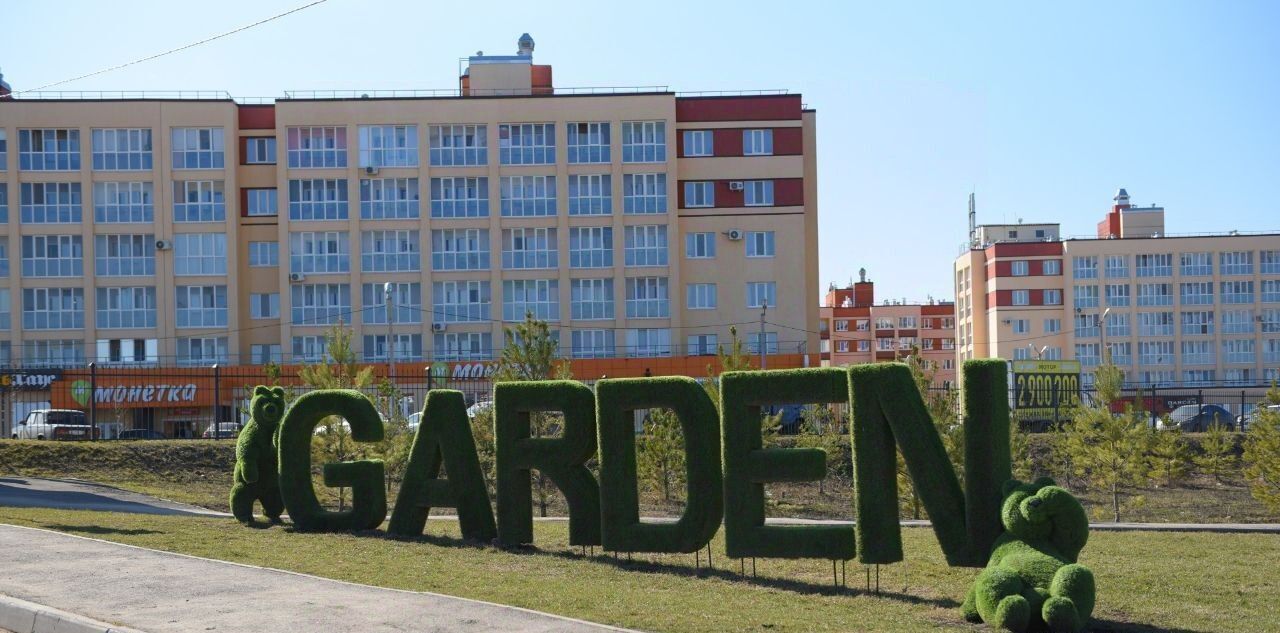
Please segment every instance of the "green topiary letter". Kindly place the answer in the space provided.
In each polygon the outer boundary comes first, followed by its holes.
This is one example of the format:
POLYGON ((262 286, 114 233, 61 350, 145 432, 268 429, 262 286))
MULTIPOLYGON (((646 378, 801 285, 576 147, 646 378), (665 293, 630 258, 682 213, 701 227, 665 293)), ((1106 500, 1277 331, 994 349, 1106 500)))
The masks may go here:
POLYGON ((498 528, 499 540, 507 546, 533 542, 531 469, 538 469, 560 489, 569 507, 569 541, 571 545, 600 545, 600 496, 598 482, 585 465, 596 450, 595 403, 592 391, 578 381, 500 382, 495 387, 495 450, 498 528), (560 438, 530 438, 530 412, 559 411, 564 414, 562 434, 560 438))
POLYGON ((630 552, 687 553, 697 551, 708 543, 717 531, 723 512, 719 447, 716 410, 703 388, 687 376, 631 379, 607 379, 597 382, 596 403, 599 444, 602 544, 605 550, 630 552), (675 524, 643 524, 639 518, 636 476, 635 427, 633 411, 661 407, 671 408, 681 422, 686 453, 687 508, 675 524))
POLYGON ((1002 499, 1001 491, 1004 483, 1012 478, 1008 385, 1008 364, 1000 359, 966 361, 963 366, 964 392, 965 471, 964 476, 965 499, 970 549, 968 566, 981 566, 994 542, 1004 531, 1000 518, 1002 499))
POLYGON ((339 531, 377 528, 386 517, 386 502, 384 469, 381 461, 368 460, 324 464, 323 469, 324 484, 331 487, 352 487, 352 502, 350 510, 339 512, 325 511, 316 497, 311 474, 311 445, 315 427, 328 416, 341 416, 350 426, 352 439, 357 442, 377 442, 383 438, 383 426, 380 416, 368 398, 358 391, 342 389, 315 390, 298 398, 284 416, 279 434, 279 476, 282 499, 296 528, 302 531, 339 531))
POLYGON ((1066 490, 1057 486, 1047 477, 1030 484, 1010 480, 1004 486, 1004 498, 1000 518, 1006 532, 996 540, 987 568, 978 576, 961 609, 967 619, 1018 632, 1045 628, 1055 633, 1074 633, 1085 629, 1096 601, 1093 572, 1075 562, 1088 537, 1088 519, 1080 503, 1066 490))
POLYGON ((833 367, 776 371, 746 371, 725 373, 720 378, 724 480, 724 515, 726 554, 734 558, 757 557, 851 559, 855 554, 854 528, 847 526, 765 526, 763 483, 821 480, 826 476, 826 454, 820 449, 762 448, 760 405, 783 403, 822 403, 845 402, 848 397, 848 372, 833 367))
POLYGON ((418 536, 422 534, 431 507, 456 507, 462 535, 466 539, 489 542, 497 536, 494 520, 466 410, 465 396, 461 391, 436 389, 428 392, 419 428, 412 447, 406 471, 388 527, 390 533, 405 536, 418 536), (441 465, 448 475, 448 479, 440 479, 441 465))
POLYGON ((254 390, 250 405, 250 419, 238 436, 236 448, 237 461, 234 468, 234 482, 230 495, 230 506, 235 517, 244 524, 253 523, 253 502, 260 501, 264 514, 272 523, 278 523, 284 508, 281 498, 277 468, 277 431, 285 409, 284 390, 280 387, 270 387, 259 385, 254 390))

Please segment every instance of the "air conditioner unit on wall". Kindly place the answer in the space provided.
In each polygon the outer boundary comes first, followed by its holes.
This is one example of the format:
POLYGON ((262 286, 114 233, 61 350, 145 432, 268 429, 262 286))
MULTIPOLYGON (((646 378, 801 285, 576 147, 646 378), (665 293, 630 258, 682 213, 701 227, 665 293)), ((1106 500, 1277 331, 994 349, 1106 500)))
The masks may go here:
POLYGON ((729 181, 729 189, 732 191, 742 191, 744 188, 744 181, 729 181))
POLYGON ((731 229, 724 232, 728 239, 732 241, 739 241, 743 239, 744 235, 743 231, 739 229, 731 229))
POLYGON ((289 278, 290 282, 301 282, 305 280, 305 274, 296 272, 289 274, 289 278))
POLYGON ((371 176, 379 174, 379 168, 375 166, 366 166, 364 169, 364 173, 371 176))
POLYGON ((432 322, 431 328, 433 332, 441 332, 445 331, 446 327, 444 323, 436 322, 432 322))
POLYGON ((172 241, 160 239, 155 241, 155 248, 158 250, 170 250, 173 246, 172 241))

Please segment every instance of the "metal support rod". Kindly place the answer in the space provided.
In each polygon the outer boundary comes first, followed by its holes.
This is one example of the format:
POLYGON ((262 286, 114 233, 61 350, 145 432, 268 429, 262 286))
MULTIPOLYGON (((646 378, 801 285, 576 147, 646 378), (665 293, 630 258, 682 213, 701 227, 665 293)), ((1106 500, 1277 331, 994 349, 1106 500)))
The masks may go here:
POLYGON ((766 369, 766 355, 765 332, 765 323, 768 301, 767 296, 762 303, 762 307, 760 317, 760 328, 759 337, 757 342, 759 347, 760 361, 760 369, 766 369))
POLYGON ((212 367, 213 371, 213 410, 214 414, 213 418, 214 434, 215 439, 221 439, 220 400, 220 369, 219 365, 215 363, 212 367))
POLYGON ((94 435, 97 430, 96 411, 97 407, 96 370, 96 362, 92 362, 88 365, 90 372, 90 391, 89 400, 90 404, 89 421, 90 425, 89 434, 89 439, 92 440, 94 435))

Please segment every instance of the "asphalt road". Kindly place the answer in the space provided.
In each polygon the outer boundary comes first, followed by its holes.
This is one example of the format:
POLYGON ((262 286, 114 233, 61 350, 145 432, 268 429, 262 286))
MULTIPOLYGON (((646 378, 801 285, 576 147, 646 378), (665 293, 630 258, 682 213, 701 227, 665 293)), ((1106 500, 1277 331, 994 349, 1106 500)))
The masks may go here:
POLYGON ((67 480, 11 477, 0 477, 0 506, 85 510, 167 515, 227 516, 221 513, 194 506, 173 502, 90 482, 67 480))

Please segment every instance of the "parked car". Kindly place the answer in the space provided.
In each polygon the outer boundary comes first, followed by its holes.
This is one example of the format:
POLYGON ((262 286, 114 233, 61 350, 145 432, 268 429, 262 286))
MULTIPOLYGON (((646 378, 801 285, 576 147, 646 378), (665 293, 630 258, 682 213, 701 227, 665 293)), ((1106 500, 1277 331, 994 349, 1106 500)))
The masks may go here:
POLYGON ((165 435, 161 432, 149 429, 130 429, 119 432, 117 439, 126 440, 156 440, 167 439, 165 435))
POLYGON ((1167 424, 1163 419, 1158 424, 1158 428, 1163 429, 1178 428, 1185 432, 1205 432, 1212 426, 1221 426, 1229 430, 1235 430, 1234 416, 1226 409, 1218 405, 1206 404, 1202 405, 1190 404, 1177 407, 1170 413, 1167 424))
POLYGON ((205 439, 236 439, 242 427, 239 423, 233 422, 219 422, 216 427, 212 424, 204 430, 201 437, 205 439))
POLYGON ((467 408, 467 414, 469 418, 473 418, 483 412, 490 412, 493 406, 493 401, 489 400, 484 400, 482 401, 478 401, 467 408))
POLYGON ((26 417, 15 426, 12 435, 12 439, 63 440, 80 440, 99 437, 99 432, 91 427, 83 411, 64 409, 38 409, 28 412, 26 417))
POLYGON ((420 424, 422 416, 422 412, 420 411, 409 415, 407 419, 407 427, 410 432, 416 432, 420 424))
POLYGON ((1249 413, 1241 416, 1237 417, 1236 421, 1241 431, 1247 430, 1249 424, 1257 416, 1260 411, 1265 410, 1280 413, 1280 405, 1260 405, 1249 413))

